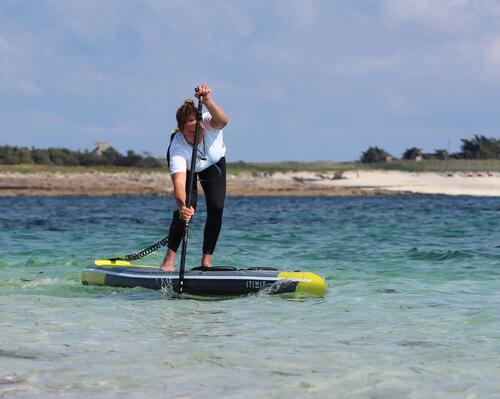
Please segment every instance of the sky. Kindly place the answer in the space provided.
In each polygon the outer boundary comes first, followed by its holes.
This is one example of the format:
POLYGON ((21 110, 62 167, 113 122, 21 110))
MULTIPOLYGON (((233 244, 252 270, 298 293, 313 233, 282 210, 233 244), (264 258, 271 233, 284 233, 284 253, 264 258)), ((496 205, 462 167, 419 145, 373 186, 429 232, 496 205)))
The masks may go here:
POLYGON ((378 146, 397 157, 415 145, 428 153, 440 148, 459 152, 462 138, 471 138, 476 134, 500 138, 500 0, 241 0, 0 0, 0 145, 93 149, 96 140, 104 140, 120 151, 132 150, 164 157, 171 129, 176 126, 175 111, 186 98, 193 98, 194 89, 200 82, 212 86, 213 100, 227 112, 230 122, 224 130, 228 161, 266 162, 283 161, 356 161, 369 146, 378 146))

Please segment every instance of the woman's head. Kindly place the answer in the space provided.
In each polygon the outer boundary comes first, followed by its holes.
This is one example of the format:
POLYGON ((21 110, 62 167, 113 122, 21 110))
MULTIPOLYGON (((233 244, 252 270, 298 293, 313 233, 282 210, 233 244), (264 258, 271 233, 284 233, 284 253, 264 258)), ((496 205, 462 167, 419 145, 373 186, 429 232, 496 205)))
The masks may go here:
MULTIPOLYGON (((193 144, 194 140, 196 123, 197 112, 198 112, 197 108, 192 100, 186 100, 177 111, 176 116, 178 128, 184 135, 189 142, 193 144)), ((199 141, 202 139, 204 131, 204 125, 203 121, 200 121, 199 137, 199 141)))
POLYGON ((177 111, 176 115, 177 125, 178 129, 182 131, 186 123, 193 120, 196 120, 197 112, 197 108, 192 100, 189 99, 184 101, 184 102, 181 106, 177 111))

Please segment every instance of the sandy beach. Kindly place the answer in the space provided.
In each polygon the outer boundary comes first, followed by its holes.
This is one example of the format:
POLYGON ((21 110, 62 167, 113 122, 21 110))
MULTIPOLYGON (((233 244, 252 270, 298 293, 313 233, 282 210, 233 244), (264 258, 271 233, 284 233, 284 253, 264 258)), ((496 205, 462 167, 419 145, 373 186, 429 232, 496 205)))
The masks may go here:
POLYGON ((438 173, 434 172, 414 173, 395 171, 363 171, 344 172, 341 179, 335 179, 331 175, 307 173, 287 174, 282 176, 274 175, 273 179, 303 180, 305 184, 327 188, 331 190, 339 189, 350 190, 358 189, 370 193, 429 194, 456 195, 491 196, 500 196, 500 173, 438 173))
MULTIPOLYGON (((455 173, 451 174, 430 172, 422 173, 414 173, 394 171, 370 171, 360 170, 345 172, 340 179, 333 173, 295 172, 267 174, 262 173, 254 175, 248 174, 228 175, 228 195, 322 195, 326 196, 347 195, 397 195, 430 194, 488 196, 500 196, 500 173, 455 173)), ((40 172, 34 173, 2 172, 0 176, 0 195, 5 196, 28 195, 163 195, 173 192, 170 178, 167 174, 158 172, 150 173, 119 172, 115 173, 96 172, 92 173, 68 173, 40 172)))

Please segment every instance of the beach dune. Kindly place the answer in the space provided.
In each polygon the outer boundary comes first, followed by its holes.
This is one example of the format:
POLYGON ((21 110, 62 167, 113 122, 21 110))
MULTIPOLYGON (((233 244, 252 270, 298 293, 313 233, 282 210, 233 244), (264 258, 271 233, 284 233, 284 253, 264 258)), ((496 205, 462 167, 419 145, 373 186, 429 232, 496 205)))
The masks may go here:
MULTIPOLYGON (((340 176, 333 173, 293 172, 268 174, 264 173, 250 174, 228 174, 228 195, 396 195, 429 194, 486 196, 500 196, 500 174, 496 173, 414 173, 395 171, 373 171, 360 170, 345 172, 340 176)), ((34 173, 2 172, 0 176, 0 195, 6 196, 25 195, 164 195, 173 192, 170 178, 166 172, 141 173, 137 172, 121 172, 109 173, 105 172, 81 173, 38 172, 34 173)))

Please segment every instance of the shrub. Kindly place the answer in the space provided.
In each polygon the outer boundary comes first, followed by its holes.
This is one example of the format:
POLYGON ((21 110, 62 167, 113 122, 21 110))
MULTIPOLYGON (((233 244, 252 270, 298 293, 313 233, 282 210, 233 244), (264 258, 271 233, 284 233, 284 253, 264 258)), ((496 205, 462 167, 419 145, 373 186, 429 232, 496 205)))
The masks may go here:
POLYGON ((360 160, 363 163, 374 163, 387 162, 387 161, 392 159, 391 155, 384 150, 380 148, 376 147, 369 147, 366 151, 362 153, 360 160))

